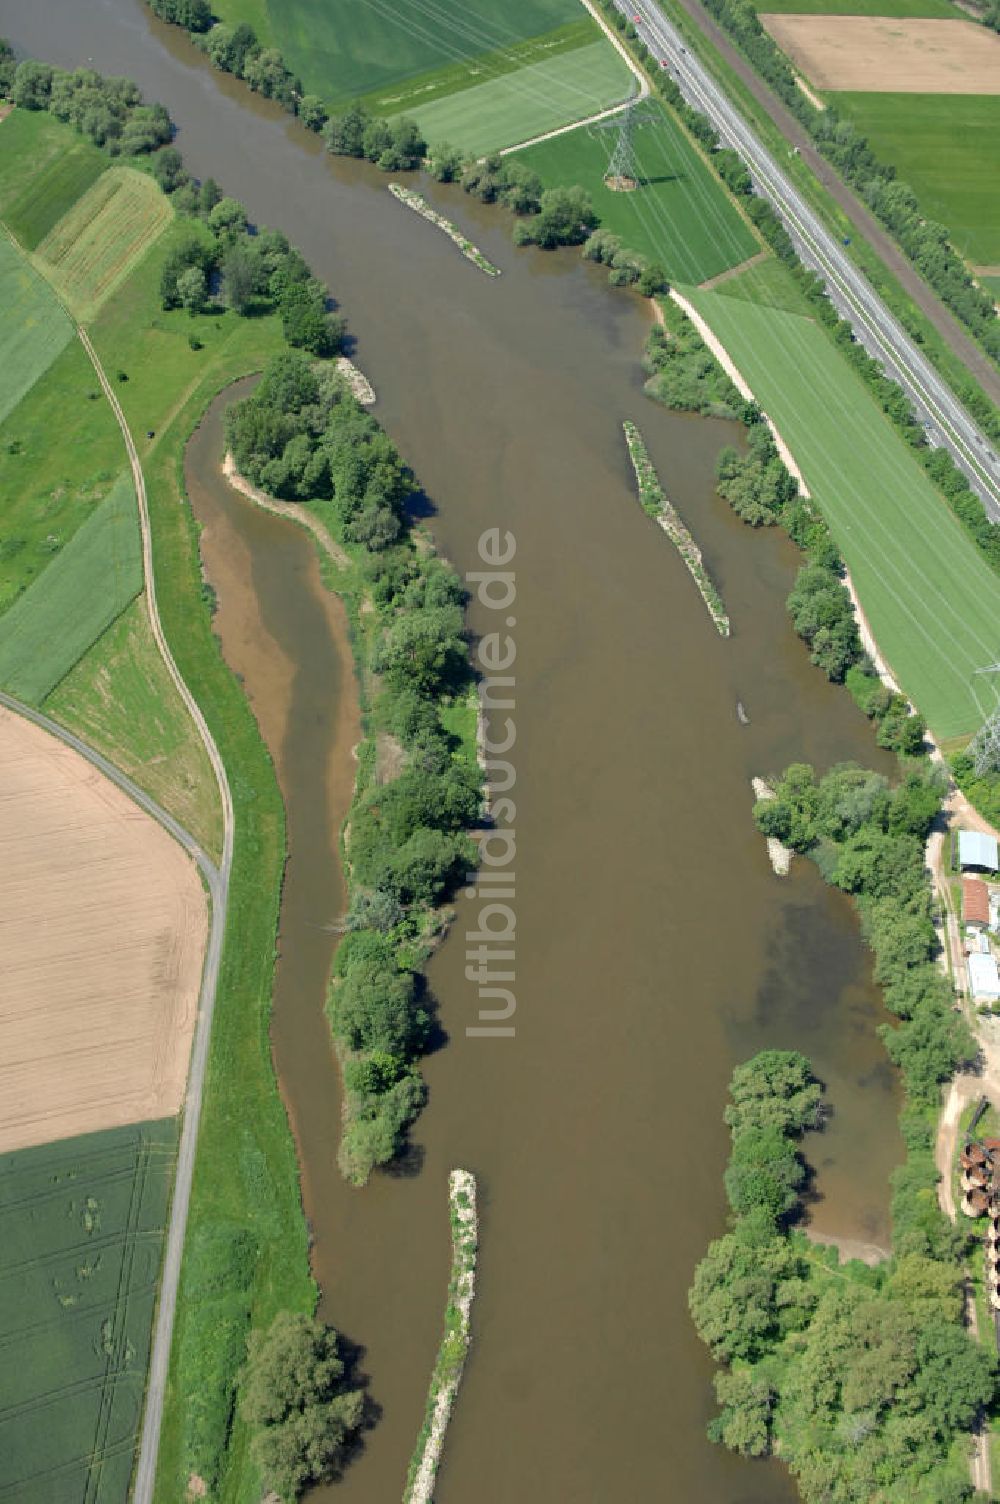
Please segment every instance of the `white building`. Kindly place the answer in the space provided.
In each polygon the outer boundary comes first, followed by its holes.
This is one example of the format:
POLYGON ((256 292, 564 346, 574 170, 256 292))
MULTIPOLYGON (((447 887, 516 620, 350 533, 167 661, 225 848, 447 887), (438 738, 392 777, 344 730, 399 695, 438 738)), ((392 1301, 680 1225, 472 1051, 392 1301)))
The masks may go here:
POLYGON ((980 832, 960 830, 958 834, 959 848, 959 864, 962 869, 975 868, 996 871, 1000 868, 1000 857, 998 857, 998 844, 996 838, 980 832))
POLYGON ((967 958, 968 975, 973 998, 977 1001, 990 1002, 1000 1000, 1000 973, 993 955, 985 955, 979 952, 972 952, 967 958))

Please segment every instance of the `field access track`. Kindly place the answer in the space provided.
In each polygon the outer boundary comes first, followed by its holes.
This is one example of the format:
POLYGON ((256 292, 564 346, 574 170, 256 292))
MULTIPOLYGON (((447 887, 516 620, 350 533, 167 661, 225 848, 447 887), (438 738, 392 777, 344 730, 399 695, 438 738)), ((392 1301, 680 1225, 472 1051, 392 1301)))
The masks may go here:
POLYGON ((975 671, 1000 659, 1000 580, 984 561, 935 488, 824 331, 809 319, 697 289, 682 290, 713 329, 786 441, 847 562, 876 639, 893 672, 940 738, 974 733, 997 699, 989 678, 975 677, 975 671))

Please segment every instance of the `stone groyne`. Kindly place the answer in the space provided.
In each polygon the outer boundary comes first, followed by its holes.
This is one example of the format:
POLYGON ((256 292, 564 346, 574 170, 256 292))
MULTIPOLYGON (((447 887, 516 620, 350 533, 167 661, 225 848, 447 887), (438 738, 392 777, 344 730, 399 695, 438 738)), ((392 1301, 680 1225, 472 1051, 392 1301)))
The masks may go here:
POLYGON ((500 276, 500 269, 493 265, 473 243, 450 221, 433 209, 420 194, 397 183, 389 183, 389 192, 401 202, 443 231, 458 247, 464 256, 471 261, 482 271, 491 276, 500 276))
MULTIPOLYGON (((770 863, 776 875, 785 876, 789 872, 793 852, 774 837, 766 837, 767 847, 770 863)), ((751 780, 756 801, 775 799, 776 796, 773 789, 761 777, 755 777, 751 780)))
POLYGON ((727 638, 731 631, 730 621, 723 602, 704 565, 701 551, 662 488, 638 427, 628 419, 623 424, 628 451, 637 480, 642 507, 667 534, 679 552, 695 583, 720 634, 727 638))
POLYGON ((475 1177, 468 1171, 456 1169, 449 1175, 449 1206, 452 1237, 452 1260, 444 1333, 431 1379, 425 1417, 410 1466, 402 1504, 432 1504, 434 1483, 443 1450, 445 1433, 459 1386, 470 1343, 470 1312, 474 1294, 478 1237, 478 1225, 475 1177))

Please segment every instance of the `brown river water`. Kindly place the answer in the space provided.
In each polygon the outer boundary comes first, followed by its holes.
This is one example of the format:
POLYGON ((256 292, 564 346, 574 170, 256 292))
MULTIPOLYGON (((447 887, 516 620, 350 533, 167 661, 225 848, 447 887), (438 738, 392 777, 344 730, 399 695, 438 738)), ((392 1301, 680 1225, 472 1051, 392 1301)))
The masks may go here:
MULTIPOLYGON (((418 1165, 352 1192, 335 1171, 339 1094, 321 1004, 335 938, 326 927, 344 908, 336 838, 349 794, 357 719, 341 609, 323 590, 311 538, 231 493, 221 478, 221 404, 217 404, 188 449, 187 481, 204 529, 204 564, 220 595, 218 627, 227 659, 242 676, 277 767, 288 811, 289 848, 273 1031, 277 1065, 299 1146, 324 1315, 360 1344, 382 1419, 343 1482, 322 1496, 378 1504, 399 1497, 440 1332, 448 1269, 447 1170, 461 1163, 480 1177, 481 1256, 472 1353, 449 1433, 437 1504, 608 1504, 656 1500, 764 1504, 796 1497, 779 1466, 744 1464, 706 1442, 712 1366, 687 1317, 686 1294, 696 1260, 725 1223, 723 1095, 733 1064, 764 1045, 802 1048, 828 1085, 834 1119, 806 1148, 818 1172, 811 1214, 818 1229, 878 1242, 887 1238, 887 1175, 900 1158, 896 1085, 875 1030, 884 1017, 850 905, 801 862, 784 883, 774 878, 750 819, 750 777, 799 758, 825 765, 848 757, 889 769, 850 699, 812 668, 783 611, 797 556, 783 537, 746 530, 713 493, 713 463, 732 426, 665 413, 643 397, 639 355, 650 317, 642 302, 614 292, 573 253, 515 252, 506 218, 449 190, 427 190, 504 271, 486 279, 431 227, 395 203, 375 170, 325 159, 316 140, 237 84, 213 74, 181 35, 151 20, 136 0, 0 0, 0 32, 38 57, 130 75, 171 110, 188 167, 244 200, 253 219, 283 227, 341 301, 380 401, 375 411, 425 486, 438 545, 462 572, 477 568, 477 539, 489 527, 514 533, 516 677, 516 1033, 513 1038, 467 1038, 478 1006, 464 951, 480 905, 460 896, 454 928, 429 970, 449 1044, 425 1062, 431 1100, 415 1131, 418 1165), (627 416, 639 421, 664 484, 701 545, 733 620, 733 639, 720 639, 676 553, 637 505, 620 426, 627 416)), ((471 629, 492 631, 497 613, 472 605, 471 629)))

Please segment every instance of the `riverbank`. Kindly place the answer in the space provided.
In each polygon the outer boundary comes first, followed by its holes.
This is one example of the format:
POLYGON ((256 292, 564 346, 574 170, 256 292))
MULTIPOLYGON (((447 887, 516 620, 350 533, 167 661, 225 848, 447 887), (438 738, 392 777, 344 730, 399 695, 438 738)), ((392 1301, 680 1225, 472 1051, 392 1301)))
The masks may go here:
POLYGON ((266 511, 294 522, 312 533, 331 562, 339 569, 351 569, 351 559, 335 540, 329 530, 307 507, 279 500, 254 485, 238 472, 232 451, 227 448, 222 461, 222 471, 229 485, 236 491, 266 511))
POLYGON ((435 1479, 442 1455, 446 1430, 458 1391, 471 1341, 470 1316, 474 1296, 478 1245, 477 1189, 475 1177, 468 1171, 456 1169, 449 1176, 449 1205, 452 1239, 452 1260, 445 1320, 445 1333, 439 1349, 429 1388, 426 1417, 415 1449, 403 1495, 403 1504, 431 1504, 435 1479))
MULTIPOLYGON (((759 404, 752 389, 726 349, 706 321, 683 295, 671 286, 669 297, 681 310, 692 323, 705 345, 719 363, 740 394, 747 400, 759 404)), ((762 416, 770 431, 777 450, 786 468, 796 481, 801 495, 807 500, 811 497, 799 466, 772 419, 761 409, 762 416)), ((663 312, 657 300, 653 298, 652 305, 656 321, 665 328, 663 312)))

